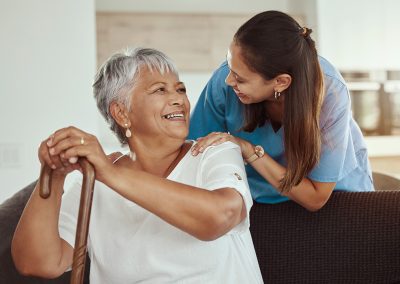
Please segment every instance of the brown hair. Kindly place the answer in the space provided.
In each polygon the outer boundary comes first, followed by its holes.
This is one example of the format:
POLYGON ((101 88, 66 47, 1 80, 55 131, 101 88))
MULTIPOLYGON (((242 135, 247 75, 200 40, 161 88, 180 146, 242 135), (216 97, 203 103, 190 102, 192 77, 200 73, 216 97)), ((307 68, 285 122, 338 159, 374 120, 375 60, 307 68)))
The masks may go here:
MULTIPOLYGON (((281 94, 285 94, 283 120, 285 157, 287 162, 287 171, 280 184, 280 190, 289 191, 293 186, 298 185, 301 181, 315 166, 319 162, 321 149, 321 133, 319 125, 319 117, 324 94, 323 75, 319 63, 315 42, 310 38, 311 29, 303 28, 291 17, 284 13, 276 11, 266 11, 255 16, 242 25, 235 34, 234 41, 241 49, 243 58, 250 69, 258 73, 266 79, 270 80, 281 74, 289 74, 292 79, 290 86, 281 94)), ((245 122, 242 130, 251 132, 257 127, 263 126, 269 119, 265 109, 265 102, 245 105, 245 122)))

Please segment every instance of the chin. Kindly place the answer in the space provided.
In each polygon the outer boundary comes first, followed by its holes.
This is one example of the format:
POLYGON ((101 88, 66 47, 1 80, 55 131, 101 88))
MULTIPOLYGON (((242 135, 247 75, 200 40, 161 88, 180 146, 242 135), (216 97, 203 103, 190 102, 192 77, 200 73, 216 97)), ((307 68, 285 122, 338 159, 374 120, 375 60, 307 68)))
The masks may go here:
POLYGON ((187 136, 189 135, 189 131, 187 129, 186 131, 178 132, 175 133, 170 136, 172 136, 177 139, 186 140, 187 136))
POLYGON ((252 98, 246 97, 238 97, 241 103, 246 104, 250 104, 255 103, 250 99, 252 98))

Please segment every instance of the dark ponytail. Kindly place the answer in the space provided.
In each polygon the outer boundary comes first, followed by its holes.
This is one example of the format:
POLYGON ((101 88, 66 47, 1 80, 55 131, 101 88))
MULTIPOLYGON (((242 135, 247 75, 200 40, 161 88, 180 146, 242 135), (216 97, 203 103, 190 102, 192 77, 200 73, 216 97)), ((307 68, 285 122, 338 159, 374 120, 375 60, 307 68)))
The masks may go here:
MULTIPOLYGON (((268 11, 256 15, 240 27, 234 37, 234 43, 240 47, 246 64, 252 70, 263 76, 266 80, 270 80, 281 74, 289 74, 292 79, 290 86, 282 93, 285 97, 283 119, 285 157, 287 162, 287 171, 280 184, 280 190, 288 191, 294 186, 298 185, 301 181, 315 166, 319 162, 321 149, 321 132, 319 126, 319 118, 323 97, 323 75, 319 63, 315 42, 310 38, 311 29, 301 27, 293 18, 284 13, 276 11, 268 11)), ((256 128, 264 125, 268 118, 265 108, 265 101, 260 103, 245 105, 245 122, 243 129, 250 132, 256 128)))

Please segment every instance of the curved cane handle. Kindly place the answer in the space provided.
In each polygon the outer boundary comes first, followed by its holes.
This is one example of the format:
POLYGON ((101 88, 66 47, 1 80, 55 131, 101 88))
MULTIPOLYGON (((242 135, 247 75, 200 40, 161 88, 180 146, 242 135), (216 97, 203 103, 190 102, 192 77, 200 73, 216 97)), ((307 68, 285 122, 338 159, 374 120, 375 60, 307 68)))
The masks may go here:
POLYGON ((50 196, 51 190, 50 186, 51 184, 52 170, 49 166, 45 165, 43 166, 42 166, 39 179, 39 185, 40 185, 39 189, 39 193, 42 198, 46 199, 50 196))
MULTIPOLYGON (((95 179, 95 172, 93 166, 84 158, 80 158, 78 162, 80 163, 83 174, 83 178, 79 209, 76 233, 73 260, 71 279, 71 284, 83 283, 87 246, 87 241, 90 219, 90 215, 92 204, 94 183, 95 179)), ((48 198, 51 193, 51 177, 52 169, 47 166, 43 166, 41 172, 39 180, 40 184, 40 191, 39 193, 42 198, 48 198)))

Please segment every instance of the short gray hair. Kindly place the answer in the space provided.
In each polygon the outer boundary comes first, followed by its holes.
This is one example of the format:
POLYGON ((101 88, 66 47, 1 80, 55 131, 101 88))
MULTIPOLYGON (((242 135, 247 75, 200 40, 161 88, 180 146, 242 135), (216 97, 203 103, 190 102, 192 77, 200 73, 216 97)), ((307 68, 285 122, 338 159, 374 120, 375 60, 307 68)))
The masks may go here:
POLYGON ((97 73, 93 85, 93 91, 97 104, 99 110, 109 125, 111 130, 115 133, 122 145, 127 143, 124 131, 115 121, 110 112, 110 105, 114 102, 118 102, 124 104, 130 111, 130 95, 138 77, 140 67, 145 66, 152 72, 155 70, 163 74, 166 72, 171 72, 178 75, 177 69, 172 61, 163 53, 157 50, 149 48, 134 48, 113 54, 101 67, 97 73))

